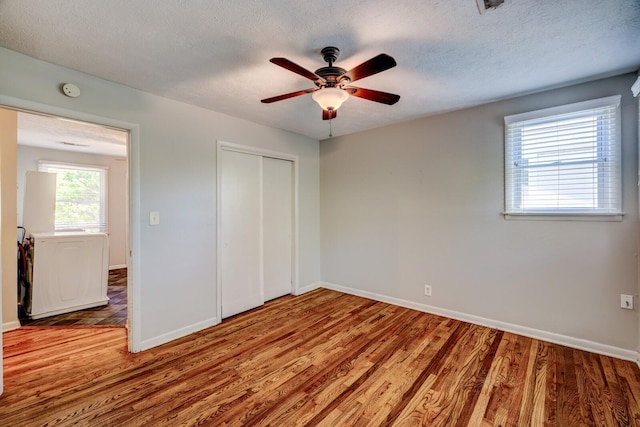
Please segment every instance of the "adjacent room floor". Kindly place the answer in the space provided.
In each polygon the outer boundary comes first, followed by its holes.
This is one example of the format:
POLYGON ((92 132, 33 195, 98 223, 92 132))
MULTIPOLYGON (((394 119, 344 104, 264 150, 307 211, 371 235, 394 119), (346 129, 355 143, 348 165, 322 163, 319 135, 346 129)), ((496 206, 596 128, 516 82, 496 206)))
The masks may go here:
POLYGON ((21 326, 76 326, 99 325, 122 325, 126 324, 127 316, 127 268, 122 268, 109 271, 108 284, 108 290, 109 304, 102 306, 34 320, 28 319, 21 319, 21 326))

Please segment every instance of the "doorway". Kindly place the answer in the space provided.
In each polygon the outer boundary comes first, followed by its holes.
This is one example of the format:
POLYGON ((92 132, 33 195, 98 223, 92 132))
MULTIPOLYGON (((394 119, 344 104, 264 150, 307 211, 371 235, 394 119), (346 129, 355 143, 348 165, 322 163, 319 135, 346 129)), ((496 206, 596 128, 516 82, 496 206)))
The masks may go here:
POLYGON ((38 254, 34 263, 24 259, 18 263, 20 323, 24 326, 64 326, 125 325, 127 318, 127 259, 126 255, 127 225, 127 159, 128 131, 54 116, 17 111, 17 144, 17 201, 18 225, 26 235, 22 242, 38 254), (47 271, 44 257, 46 247, 54 244, 61 247, 52 255, 58 258, 47 271), (103 243, 91 260, 90 242, 105 236, 103 243), (66 242, 48 237, 54 230, 58 236, 66 235, 66 242), (47 238, 29 239, 32 234, 39 236, 43 231, 47 238), (25 274, 28 263, 34 275, 25 274), (42 185, 43 180, 51 181, 53 185, 42 185), (62 267, 66 264, 70 264, 68 269, 62 267))
POLYGON ((296 292, 296 240, 297 232, 296 185, 297 158, 285 154, 264 151, 249 147, 219 142, 218 147, 218 295, 219 318, 223 319, 262 305, 265 301, 296 292))
MULTIPOLYGON (((110 206, 119 210, 115 213, 124 224, 121 234, 118 239, 124 249, 120 248, 121 258, 109 264, 113 269, 111 276, 122 285, 123 279, 128 285, 120 289, 119 297, 125 294, 126 298, 114 298, 113 302, 119 304, 119 316, 126 319, 129 351, 135 352, 140 351, 140 341, 137 327, 139 323, 137 316, 140 312, 135 308, 138 302, 135 298, 137 290, 135 281, 138 276, 136 268, 134 245, 137 248, 139 230, 129 226, 131 216, 137 212, 136 207, 131 201, 140 194, 137 185, 138 164, 131 161, 131 152, 137 153, 139 134, 138 125, 44 105, 30 103, 15 99, 9 99, 7 104, 0 106, 0 113, 5 117, 11 117, 7 124, 14 127, 17 135, 17 114, 28 113, 38 117, 43 117, 65 123, 78 124, 91 128, 97 133, 115 131, 124 135, 124 142, 121 146, 119 154, 111 153, 111 159, 115 162, 111 169, 120 169, 121 175, 120 191, 124 193, 124 201, 118 206, 110 206)), ((15 305, 17 298, 15 294, 16 280, 3 280, 3 311, 10 314, 15 305)), ((12 236, 14 250, 10 251, 3 251, 3 257, 15 270, 15 241, 12 236)), ((75 146, 73 138, 78 136, 71 135, 70 138, 57 138, 57 143, 66 146, 75 146)), ((17 321, 3 324, 5 331, 21 326, 17 321)), ((16 137, 12 147, 8 151, 17 159, 16 153, 18 142, 16 137)), ((8 197, 17 200, 16 190, 8 190, 8 197)), ((13 218, 17 217, 18 206, 13 204, 13 218)), ((12 166, 13 174, 17 175, 17 160, 12 166)), ((5 144, 13 144, 5 139, 2 150, 6 149, 5 144)), ((108 141, 102 141, 102 150, 107 145, 108 141)), ((15 184, 3 188, 18 188, 15 184)), ((15 234, 15 221, 13 227, 9 227, 15 234)), ((78 146, 86 145, 79 142, 78 146)), ((115 232, 114 227, 110 232, 115 232)))

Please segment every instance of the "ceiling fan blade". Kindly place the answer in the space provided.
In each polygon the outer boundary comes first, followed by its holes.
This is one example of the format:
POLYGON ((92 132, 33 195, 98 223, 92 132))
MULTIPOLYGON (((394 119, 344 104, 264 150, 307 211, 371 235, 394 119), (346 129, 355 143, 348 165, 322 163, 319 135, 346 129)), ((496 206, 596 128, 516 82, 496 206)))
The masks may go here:
POLYGON ((361 98, 389 105, 393 105, 399 101, 400 97, 399 95, 368 89, 360 88, 358 87, 348 86, 344 88, 350 95, 361 98))
POLYGON ((397 64, 393 57, 383 53, 359 65, 345 73, 344 76, 348 77, 351 82, 373 75, 391 68, 397 65, 397 64))
POLYGON ((271 62, 286 69, 302 76, 310 80, 315 81, 319 80, 324 82, 324 79, 312 72, 300 66, 285 58, 278 57, 274 58, 271 58, 270 61, 271 62))
POLYGON ((337 110, 324 110, 323 108, 322 112, 322 116, 323 120, 329 120, 337 117, 337 110))
POLYGON ((262 103, 271 103, 291 98, 310 93, 314 92, 318 90, 318 88, 309 88, 311 89, 302 90, 273 97, 261 100, 262 103))

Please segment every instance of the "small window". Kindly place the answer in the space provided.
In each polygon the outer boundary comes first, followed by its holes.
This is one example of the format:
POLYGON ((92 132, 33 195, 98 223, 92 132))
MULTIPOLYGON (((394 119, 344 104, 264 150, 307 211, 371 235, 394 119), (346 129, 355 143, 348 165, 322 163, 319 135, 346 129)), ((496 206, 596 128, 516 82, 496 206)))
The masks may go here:
POLYGON ((582 216, 588 215, 605 216, 621 216, 621 190, 620 95, 505 117, 505 215, 582 216))
POLYGON ((39 171, 57 174, 56 187, 55 230, 81 229, 86 231, 107 232, 107 168, 103 167, 41 161, 39 165, 39 171))

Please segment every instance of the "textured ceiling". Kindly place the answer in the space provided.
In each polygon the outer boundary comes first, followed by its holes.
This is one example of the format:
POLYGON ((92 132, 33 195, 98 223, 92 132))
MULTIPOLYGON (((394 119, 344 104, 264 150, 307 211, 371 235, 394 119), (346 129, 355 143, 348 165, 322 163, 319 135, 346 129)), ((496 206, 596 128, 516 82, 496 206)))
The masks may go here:
POLYGON ((318 51, 328 45, 338 46, 342 53, 336 64, 347 70, 382 52, 394 56, 399 66, 357 82, 356 86, 400 94, 402 99, 393 107, 351 97, 339 110, 338 118, 333 121, 333 135, 341 135, 540 90, 636 70, 640 65, 640 2, 636 0, 506 0, 500 8, 480 14, 476 0, 406 0, 391 2, 385 0, 263 1, 245 0, 223 1, 201 0, 0 0, 0 46, 158 95, 320 139, 328 137, 328 122, 322 121, 320 108, 307 95, 271 104, 260 104, 261 99, 314 86, 311 81, 268 62, 270 57, 283 56, 312 71, 324 65, 318 51))
POLYGON ((121 157, 127 157, 127 148, 128 132, 97 125, 43 115, 19 111, 18 116, 18 145, 24 145, 59 150, 89 153, 121 157))

